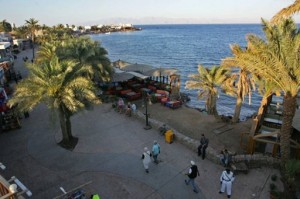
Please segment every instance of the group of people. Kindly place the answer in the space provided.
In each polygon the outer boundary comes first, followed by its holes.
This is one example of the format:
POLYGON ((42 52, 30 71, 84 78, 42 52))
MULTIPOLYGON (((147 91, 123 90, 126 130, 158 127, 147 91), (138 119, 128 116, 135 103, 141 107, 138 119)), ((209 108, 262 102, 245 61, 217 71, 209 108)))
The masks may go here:
POLYGON ((123 99, 121 98, 119 98, 117 105, 117 111, 121 113, 123 113, 125 110, 125 114, 130 117, 133 114, 131 113, 135 113, 136 111, 136 105, 133 103, 132 105, 129 101, 127 104, 127 106, 125 106, 125 103, 123 99))
MULTIPOLYGON (((232 182, 233 182, 235 178, 233 172, 228 168, 226 168, 222 173, 220 177, 221 188, 220 189, 219 193, 221 194, 225 192, 226 189, 227 197, 228 198, 232 197, 231 196, 232 182)), ((195 184, 195 180, 197 176, 200 176, 199 170, 194 161, 190 161, 191 165, 187 173, 185 174, 188 176, 188 180, 185 180, 185 184, 187 185, 192 184, 193 190, 195 193, 199 193, 197 185, 195 184)))
MULTIPOLYGON (((203 160, 204 159, 206 155, 206 150, 208 146, 209 141, 208 137, 207 139, 203 133, 200 139, 200 145, 198 147, 198 156, 201 156, 203 160)), ((220 163, 225 167, 226 167, 230 166, 231 160, 231 154, 227 151, 229 150, 225 149, 221 151, 220 158, 220 163)))
MULTIPOLYGON (((221 173, 220 180, 221 185, 219 193, 221 194, 225 192, 226 191, 228 199, 229 198, 231 197, 232 181, 233 182, 235 178, 233 173, 229 168, 229 155, 228 150, 225 149, 220 159, 222 163, 226 166, 226 169, 221 173)), ((157 164, 159 163, 158 158, 159 153, 160 155, 160 146, 156 140, 153 143, 152 149, 151 151, 146 147, 145 146, 144 151, 141 158, 143 163, 144 168, 146 173, 149 173, 149 165, 151 162, 151 158, 153 158, 153 162, 157 164)), ((194 160, 190 161, 191 166, 189 168, 187 173, 186 174, 189 178, 184 180, 186 185, 187 185, 191 184, 195 193, 198 193, 199 191, 198 187, 195 182, 196 177, 201 175, 200 174, 198 168, 195 162, 194 160)), ((205 151, 208 145, 208 140, 203 133, 200 141, 200 145, 198 148, 198 154, 200 157, 201 155, 204 160, 205 156, 205 151)))
POLYGON ((153 157, 153 160, 155 164, 158 164, 159 163, 158 158, 159 153, 160 155, 160 146, 156 140, 153 143, 152 149, 151 153, 146 146, 144 149, 144 151, 142 155, 142 160, 145 170, 146 173, 149 173, 149 165, 151 161, 151 157, 153 157))

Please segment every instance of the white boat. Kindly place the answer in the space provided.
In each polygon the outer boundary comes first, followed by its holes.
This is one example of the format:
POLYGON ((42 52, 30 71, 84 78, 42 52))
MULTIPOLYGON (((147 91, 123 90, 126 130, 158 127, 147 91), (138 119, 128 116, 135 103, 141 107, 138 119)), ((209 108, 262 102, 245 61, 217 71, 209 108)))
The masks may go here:
POLYGON ((111 34, 111 32, 107 32, 104 34, 111 34))

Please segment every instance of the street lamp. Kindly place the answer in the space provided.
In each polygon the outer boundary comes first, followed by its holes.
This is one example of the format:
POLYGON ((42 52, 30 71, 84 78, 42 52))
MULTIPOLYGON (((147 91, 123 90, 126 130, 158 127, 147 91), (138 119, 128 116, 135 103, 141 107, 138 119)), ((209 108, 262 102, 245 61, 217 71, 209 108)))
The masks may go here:
POLYGON ((148 103, 149 103, 149 105, 151 105, 151 101, 149 97, 151 96, 145 91, 144 96, 145 111, 146 121, 146 126, 143 128, 146 130, 148 130, 152 128, 150 124, 149 123, 148 116, 149 118, 148 110, 148 103), (150 101, 148 102, 147 104, 147 101, 150 101))

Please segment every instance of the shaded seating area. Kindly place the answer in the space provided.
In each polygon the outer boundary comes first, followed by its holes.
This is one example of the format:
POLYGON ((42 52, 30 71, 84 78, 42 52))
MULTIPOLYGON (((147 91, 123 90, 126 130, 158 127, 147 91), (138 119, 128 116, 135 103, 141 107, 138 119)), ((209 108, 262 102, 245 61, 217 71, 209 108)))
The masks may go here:
POLYGON ((176 74, 177 70, 169 68, 156 68, 152 66, 143 64, 133 64, 123 61, 119 60, 112 63, 114 70, 114 74, 111 83, 103 84, 105 83, 100 83, 99 86, 101 89, 103 95, 113 95, 117 97, 121 97, 127 101, 132 101, 141 99, 147 93, 152 103, 160 103, 164 106, 172 109, 176 109, 182 106, 182 101, 180 95, 180 76, 176 74))
MULTIPOLYGON (((271 156, 279 158, 281 157, 280 146, 280 131, 282 123, 283 100, 282 96, 271 95, 267 100, 266 105, 261 109, 260 109, 259 113, 256 118, 253 119, 253 124, 251 130, 249 134, 243 133, 241 135, 241 146, 245 146, 248 153, 252 154, 255 152, 261 152, 266 154, 270 154, 271 156), (243 144, 243 136, 248 136, 248 144, 243 144)), ((292 157, 296 158, 300 158, 300 143, 296 141, 300 139, 300 131, 294 128, 291 134, 290 144, 291 148, 291 153, 292 157)))

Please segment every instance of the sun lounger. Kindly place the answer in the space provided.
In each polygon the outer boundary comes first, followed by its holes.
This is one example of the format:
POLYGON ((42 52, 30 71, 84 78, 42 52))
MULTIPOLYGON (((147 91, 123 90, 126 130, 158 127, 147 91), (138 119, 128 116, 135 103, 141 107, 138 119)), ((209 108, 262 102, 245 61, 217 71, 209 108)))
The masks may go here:
POLYGON ((137 93, 133 91, 132 91, 130 92, 129 92, 125 94, 125 98, 130 101, 136 100, 140 98, 141 97, 141 93, 137 93))
POLYGON ((282 120, 275 119, 271 118, 264 118, 264 121, 273 123, 278 124, 282 124, 282 120))
POLYGON ((179 108, 181 106, 181 102, 179 101, 169 101, 165 103, 165 106, 170 107, 168 108, 174 109, 179 108))

